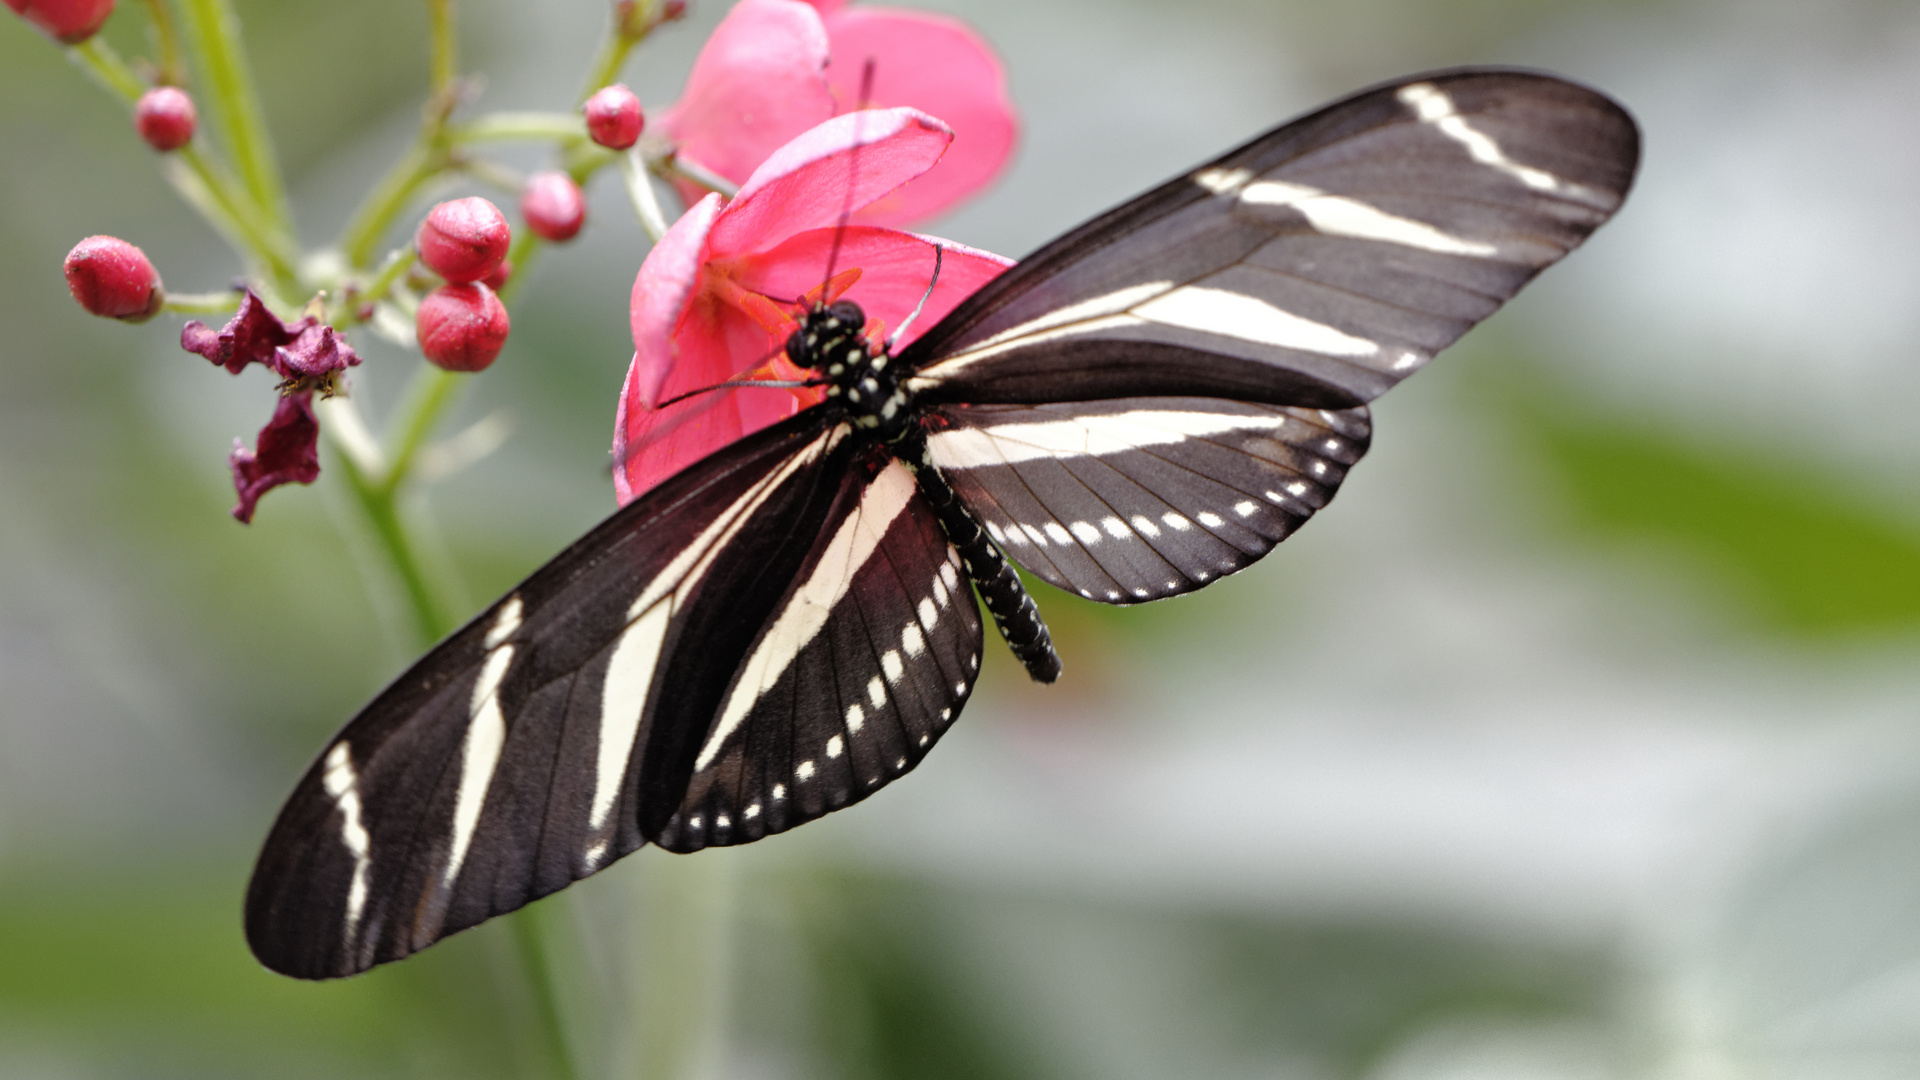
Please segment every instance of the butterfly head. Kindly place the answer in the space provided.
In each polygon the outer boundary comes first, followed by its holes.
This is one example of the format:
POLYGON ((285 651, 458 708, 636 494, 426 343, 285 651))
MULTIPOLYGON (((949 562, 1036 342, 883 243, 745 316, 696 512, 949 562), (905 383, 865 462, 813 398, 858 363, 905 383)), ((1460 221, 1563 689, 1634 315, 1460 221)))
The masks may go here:
POLYGON ((866 322, 864 311, 853 301, 841 300, 829 305, 816 306, 807 312, 800 325, 787 339, 785 349, 789 359, 797 366, 827 372, 837 363, 844 365, 856 361, 851 352, 858 351, 857 362, 868 358, 868 349, 862 337, 866 322))

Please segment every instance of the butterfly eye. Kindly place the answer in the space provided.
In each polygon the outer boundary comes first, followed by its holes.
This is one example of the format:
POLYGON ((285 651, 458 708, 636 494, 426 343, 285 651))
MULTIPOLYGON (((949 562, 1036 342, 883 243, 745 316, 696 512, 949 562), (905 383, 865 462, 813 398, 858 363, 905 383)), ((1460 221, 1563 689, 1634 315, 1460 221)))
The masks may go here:
POLYGON ((803 326, 792 333, 787 339, 784 346, 787 356, 794 364, 804 367, 808 365, 805 359, 806 346, 804 340, 807 331, 803 326))
POLYGON ((866 317, 859 304, 846 300, 842 300, 834 303, 826 309, 828 314, 849 326, 856 329, 863 327, 866 321, 866 317))

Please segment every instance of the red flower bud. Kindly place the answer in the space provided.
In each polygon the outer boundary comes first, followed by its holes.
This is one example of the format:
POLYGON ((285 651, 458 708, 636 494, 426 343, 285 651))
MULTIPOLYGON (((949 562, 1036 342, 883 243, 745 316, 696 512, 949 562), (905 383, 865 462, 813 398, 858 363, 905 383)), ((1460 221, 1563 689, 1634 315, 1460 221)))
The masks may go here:
POLYGON ((481 283, 496 291, 504 287, 511 278, 514 268, 510 259, 503 259, 498 267, 486 277, 481 279, 481 283))
POLYGON ((65 276, 74 299, 87 311, 96 315, 135 323, 147 320, 159 311, 164 301, 161 279, 143 252, 129 242, 108 236, 94 236, 83 240, 70 251, 64 262, 65 276))
POLYGON ((613 150, 625 150, 635 144, 644 127, 644 118, 638 97, 624 84, 613 84, 599 90, 589 98, 583 107, 589 134, 595 143, 613 150))
POLYGON ((479 282, 443 285, 424 298, 416 312, 416 334, 425 357, 437 366, 450 371, 477 372, 489 366, 499 353, 510 331, 510 321, 506 310, 492 290, 479 282))
POLYGON ((135 126, 142 139, 157 151, 169 152, 187 144, 193 136, 197 122, 197 113, 191 97, 181 89, 163 85, 147 91, 139 100, 135 109, 135 126))
POLYGON ((438 204, 429 213, 417 231, 415 241, 423 263, 451 284, 486 279, 503 261, 510 246, 511 232, 507 220, 496 206, 484 198, 470 197, 438 204))
POLYGON ((78 44, 97 32, 112 12, 116 0, 5 0, 9 8, 50 36, 64 44, 78 44))
POLYGON ((586 209, 583 192, 567 173, 556 171, 546 171, 532 175, 523 191, 520 209, 527 224, 537 235, 552 242, 565 242, 577 235, 584 223, 586 209))
POLYGON ((687 8, 686 0, 667 0, 667 3, 663 6, 660 17, 661 22, 673 21, 682 18, 686 14, 687 8))

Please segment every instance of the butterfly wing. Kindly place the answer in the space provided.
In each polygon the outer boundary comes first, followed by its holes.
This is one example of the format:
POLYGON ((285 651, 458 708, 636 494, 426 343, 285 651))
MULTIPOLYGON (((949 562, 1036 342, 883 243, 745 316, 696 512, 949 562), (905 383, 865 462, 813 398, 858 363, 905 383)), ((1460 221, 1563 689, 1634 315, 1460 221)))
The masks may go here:
POLYGON ((692 777, 673 816, 648 835, 672 851, 750 842, 861 800, 913 768, 952 722, 971 691, 979 666, 983 626, 958 558, 907 468, 875 445, 828 515, 810 552, 733 678, 692 766, 692 777))
POLYGON ((693 755, 744 655, 844 489, 853 448, 846 429, 809 412, 743 440, 695 465, 617 513, 415 664, 343 729, 301 780, 269 835, 248 890, 245 927, 256 957, 277 971, 310 979, 344 975, 402 956, 589 875, 649 839, 643 824, 679 806, 693 755))
POLYGON ((1001 549, 1046 582, 1101 602, 1132 603, 1188 592, 1257 560, 1330 500, 1349 468, 1365 452, 1371 434, 1365 407, 1337 412, 1199 398, 1156 397, 1045 405, 944 405, 930 409, 927 444, 934 463, 1001 549))
POLYGON ((1037 404, 1157 395, 1211 397, 1328 409, 1362 405, 1415 370, 1583 240, 1621 205, 1638 163, 1638 133, 1630 115, 1596 92, 1542 74, 1480 70, 1436 74, 1367 91, 1279 128, 1055 240, 981 290, 901 354, 919 373, 909 384, 924 402, 1037 404))

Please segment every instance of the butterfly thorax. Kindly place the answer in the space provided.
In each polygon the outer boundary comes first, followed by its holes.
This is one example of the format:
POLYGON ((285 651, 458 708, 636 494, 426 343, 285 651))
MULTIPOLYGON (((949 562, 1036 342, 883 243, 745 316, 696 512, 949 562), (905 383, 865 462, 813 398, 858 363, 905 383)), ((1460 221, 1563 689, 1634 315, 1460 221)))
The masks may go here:
POLYGON ((906 371, 883 349, 874 349, 863 335, 866 319, 860 307, 848 300, 813 309, 785 344, 788 356, 795 364, 820 372, 827 381, 826 398, 841 405, 856 430, 886 444, 897 442, 909 432, 913 413, 911 395, 902 383, 906 371))

